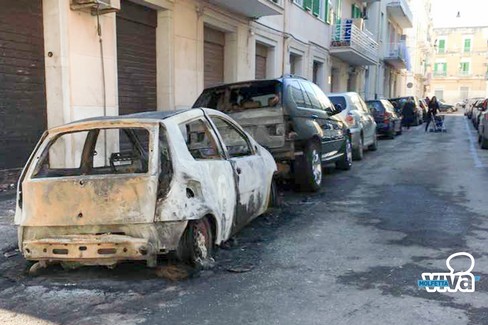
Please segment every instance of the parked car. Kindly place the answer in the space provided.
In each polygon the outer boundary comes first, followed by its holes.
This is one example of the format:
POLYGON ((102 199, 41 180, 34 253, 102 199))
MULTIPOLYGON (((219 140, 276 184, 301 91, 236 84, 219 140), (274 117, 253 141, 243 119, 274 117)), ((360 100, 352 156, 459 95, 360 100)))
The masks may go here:
MULTIPOLYGON (((482 149, 488 149, 488 109, 484 108, 486 109, 480 114, 479 120, 478 135, 478 140, 479 144, 482 149)), ((487 102, 485 99, 485 103, 487 102)))
POLYGON ((446 112, 451 113, 455 111, 457 111, 457 107, 456 109, 455 106, 446 103, 441 100, 438 100, 439 106, 439 111, 442 112, 446 112))
POLYGON ((374 117, 377 126, 376 130, 378 134, 384 135, 391 139, 395 138, 395 135, 398 135, 402 133, 401 118, 395 111, 393 105, 387 100, 371 100, 366 102, 367 106, 371 111, 374 117))
POLYGON ((475 129, 478 130, 478 129, 480 118, 481 113, 486 110, 487 103, 487 99, 481 99, 477 101, 473 108, 471 116, 472 123, 475 129))
POLYGON ((428 104, 425 99, 421 98, 418 103, 420 108, 421 108, 422 114, 422 121, 426 121, 428 118, 428 104))
POLYGON ((467 117, 467 118, 471 119, 472 115, 472 113, 474 106, 479 100, 483 100, 485 98, 477 97, 476 98, 472 98, 468 99, 468 100, 465 107, 465 114, 467 117))
POLYGON ((270 151, 278 164, 281 176, 293 180, 301 190, 316 191, 320 189, 322 178, 322 164, 335 163, 336 167, 346 170, 351 168, 352 158, 350 136, 344 121, 339 117, 333 105, 318 86, 303 78, 291 75, 287 75, 277 79, 267 80, 256 80, 223 85, 205 89, 192 107, 210 107, 228 114, 233 118, 262 145, 270 151))
POLYGON ((175 251, 180 259, 198 266, 210 258, 214 244, 219 245, 251 220, 265 212, 275 196, 273 176, 277 169, 271 154, 251 137, 233 120, 221 112, 208 109, 195 109, 173 112, 151 112, 115 117, 97 117, 54 128, 45 132, 26 165, 19 180, 15 221, 18 226, 19 249, 28 261, 79 263, 85 265, 113 265, 122 260, 145 260, 149 266, 155 266, 157 255, 175 251), (67 160, 62 153, 67 146, 75 156, 67 160))
POLYGON ((353 159, 360 160, 363 158, 363 152, 365 147, 372 151, 377 150, 378 145, 376 131, 376 124, 373 115, 359 94, 354 92, 347 92, 343 93, 332 93, 327 96, 336 107, 336 109, 340 111, 339 115, 346 121, 352 139, 353 159))
POLYGON ((403 109, 403 107, 408 100, 409 99, 411 99, 415 104, 414 115, 415 113, 413 124, 415 126, 417 126, 423 123, 423 113, 422 109, 419 104, 419 101, 418 97, 414 96, 407 96, 403 97, 393 98, 388 99, 396 109, 396 111, 401 113, 403 109))

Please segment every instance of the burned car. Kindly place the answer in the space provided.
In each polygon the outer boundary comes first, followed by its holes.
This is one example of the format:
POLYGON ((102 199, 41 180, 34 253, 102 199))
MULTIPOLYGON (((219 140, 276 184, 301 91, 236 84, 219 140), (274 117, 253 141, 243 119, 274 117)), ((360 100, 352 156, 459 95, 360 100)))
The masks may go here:
POLYGON ((351 137, 344 120, 329 99, 317 85, 301 77, 291 75, 287 75, 277 79, 265 80, 255 80, 221 85, 205 89, 192 107, 207 107, 216 109, 230 115, 234 119, 262 145, 270 151, 278 164, 280 179, 291 179, 299 189, 307 191, 317 191, 321 188, 322 176, 322 166, 328 164, 335 164, 337 168, 347 170, 351 168, 352 162, 352 156, 351 137))
POLYGON ((51 129, 43 135, 25 167, 19 180, 15 221, 18 226, 19 249, 27 260, 38 261, 44 265, 49 262, 112 266, 122 260, 145 260, 149 266, 155 266, 157 255, 173 252, 182 260, 197 265, 210 259, 213 246, 222 243, 251 220, 266 211, 275 194, 273 179, 276 167, 273 157, 235 122, 223 113, 209 109, 192 109, 173 112, 151 112, 115 117, 101 117, 84 120, 51 129))

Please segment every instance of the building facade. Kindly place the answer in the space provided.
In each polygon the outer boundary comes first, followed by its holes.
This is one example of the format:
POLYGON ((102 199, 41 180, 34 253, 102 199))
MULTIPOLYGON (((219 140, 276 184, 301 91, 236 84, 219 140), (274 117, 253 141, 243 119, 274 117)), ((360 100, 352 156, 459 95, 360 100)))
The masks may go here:
POLYGON ((479 26, 475 27, 455 27, 435 28, 434 31, 436 35, 436 50, 433 61, 432 74, 431 94, 449 103, 455 103, 471 97, 485 97, 487 93, 488 65, 488 27, 479 26))
MULTIPOLYGON (((2 83, 0 90, 0 143, 0 185, 14 180, 44 130, 76 120, 96 116, 125 114, 151 110, 170 110, 191 106, 204 88, 222 83, 277 77, 289 73, 299 75, 313 81, 326 92, 356 91, 367 99, 393 96, 403 94, 408 59, 403 30, 413 24, 408 0, 405 0, 189 0, 0 0, 0 79, 2 83)), ((73 150, 76 139, 72 138, 56 151, 56 159, 74 159, 77 154, 73 150)))

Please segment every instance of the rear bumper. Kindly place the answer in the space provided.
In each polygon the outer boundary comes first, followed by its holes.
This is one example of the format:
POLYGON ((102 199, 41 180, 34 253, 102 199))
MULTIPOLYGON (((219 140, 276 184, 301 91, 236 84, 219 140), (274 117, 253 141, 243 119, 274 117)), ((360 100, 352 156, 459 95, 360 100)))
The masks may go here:
POLYGON ((358 149, 360 145, 361 135, 361 130, 358 128, 349 128, 349 130, 351 138, 351 144, 353 149, 358 149))
POLYGON ((155 254, 155 249, 147 239, 133 237, 122 235, 105 234, 103 235, 71 235, 35 240, 28 240, 23 242, 23 253, 26 259, 40 261, 64 261, 81 262, 88 265, 109 265, 117 262, 121 260, 146 260, 155 254))

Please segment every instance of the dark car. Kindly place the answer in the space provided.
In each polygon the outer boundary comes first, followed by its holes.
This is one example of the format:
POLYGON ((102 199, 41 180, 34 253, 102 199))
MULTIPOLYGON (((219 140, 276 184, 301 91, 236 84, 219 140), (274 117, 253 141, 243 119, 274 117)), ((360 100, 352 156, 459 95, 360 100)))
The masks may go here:
POLYGON ((419 100, 418 97, 414 96, 406 96, 404 97, 392 98, 388 99, 392 104, 395 108, 396 112, 401 114, 403 107, 408 100, 409 99, 411 99, 415 104, 413 125, 417 126, 423 123, 423 113, 422 109, 419 104, 419 100))
POLYGON ((391 139, 398 135, 402 133, 401 118, 397 113, 394 108, 392 104, 387 100, 371 100, 366 102, 367 106, 371 111, 374 117, 377 127, 376 129, 378 134, 384 135, 391 139))
POLYGON ((338 168, 346 170, 351 168, 352 160, 352 153, 350 137, 344 121, 337 115, 338 111, 318 86, 304 78, 288 75, 277 79, 267 80, 256 80, 223 85, 205 89, 194 104, 193 108, 202 107, 213 108, 228 114, 234 119, 263 146, 271 152, 278 165, 280 176, 293 179, 300 189, 305 190, 316 191, 320 188, 322 177, 322 165, 328 163, 335 163, 338 168))
POLYGON ((439 104, 439 111, 442 112, 446 112, 451 113, 457 110, 454 106, 455 105, 448 104, 440 100, 438 100, 439 104))

